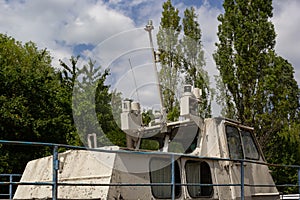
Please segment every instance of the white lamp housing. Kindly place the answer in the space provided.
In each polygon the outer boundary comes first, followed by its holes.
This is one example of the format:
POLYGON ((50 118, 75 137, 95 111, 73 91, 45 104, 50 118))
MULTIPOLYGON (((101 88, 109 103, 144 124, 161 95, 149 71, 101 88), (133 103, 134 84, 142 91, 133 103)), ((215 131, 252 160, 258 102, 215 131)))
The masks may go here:
POLYGON ((137 102, 131 102, 133 101, 129 99, 125 99, 127 100, 124 100, 122 105, 121 122, 121 129, 126 132, 136 132, 142 125, 142 116, 140 110, 140 104, 137 102))

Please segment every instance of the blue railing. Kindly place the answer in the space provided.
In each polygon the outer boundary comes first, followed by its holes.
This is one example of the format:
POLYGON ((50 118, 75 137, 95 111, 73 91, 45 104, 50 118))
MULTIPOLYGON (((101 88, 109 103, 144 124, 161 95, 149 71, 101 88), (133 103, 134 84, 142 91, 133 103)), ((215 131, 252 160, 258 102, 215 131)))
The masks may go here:
POLYGON ((52 200, 58 200, 58 187, 61 186, 171 186, 172 199, 175 199, 175 185, 188 186, 233 186, 240 187, 241 200, 244 200, 244 191, 245 187, 298 187, 299 193, 300 194, 300 165, 286 165, 270 164, 263 162, 250 160, 236 159, 219 158, 211 157, 204 157, 189 155, 191 157, 209 160, 228 161, 234 161, 240 163, 240 183, 234 184, 201 184, 197 183, 193 184, 189 183, 175 183, 175 157, 186 156, 186 154, 171 153, 159 152, 143 152, 137 151, 115 150, 111 150, 90 148, 84 147, 50 143, 32 142, 16 141, 0 140, 0 144, 9 145, 41 146, 45 146, 53 148, 52 181, 48 182, 27 182, 13 181, 13 177, 20 177, 20 174, 4 174, 0 175, 0 177, 9 177, 9 181, 0 181, 0 186, 9 186, 9 194, 2 194, 12 199, 13 197, 13 185, 52 185, 52 200), (165 155, 170 156, 171 162, 171 174, 172 174, 170 183, 148 183, 144 184, 132 183, 109 183, 105 184, 82 183, 62 183, 58 182, 58 175, 59 165, 58 152, 59 148, 72 149, 94 151, 98 152, 111 153, 121 153, 138 154, 165 155), (298 171, 298 183, 296 184, 271 185, 269 184, 261 185, 245 184, 244 173, 244 163, 252 163, 276 167, 285 167, 296 168, 298 171))
POLYGON ((5 189, 7 190, 3 190, 7 192, 7 193, 0 194, 0 199, 4 198, 5 197, 11 199, 13 198, 14 190, 13 185, 12 183, 16 180, 14 179, 18 179, 19 180, 22 175, 23 174, 0 174, 0 181, 3 182, 8 182, 8 188, 5 189))

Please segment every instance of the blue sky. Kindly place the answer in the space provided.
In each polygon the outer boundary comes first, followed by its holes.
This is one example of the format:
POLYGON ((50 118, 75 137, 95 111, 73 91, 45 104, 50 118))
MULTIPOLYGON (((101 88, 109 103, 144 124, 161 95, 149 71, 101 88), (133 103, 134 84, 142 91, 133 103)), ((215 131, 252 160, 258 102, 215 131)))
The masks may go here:
MULTIPOLYGON (((66 61, 73 55, 81 54, 85 57, 97 58, 100 62, 104 60, 108 64, 121 62, 111 62, 116 58, 124 59, 128 69, 128 59, 126 56, 130 55, 133 63, 138 63, 136 67, 140 67, 136 75, 143 79, 147 76, 149 72, 143 74, 147 68, 142 68, 150 64, 147 59, 143 65, 138 59, 146 56, 137 54, 127 53, 132 50, 141 49, 149 47, 149 42, 147 36, 143 28, 149 19, 152 19, 155 27, 154 32, 154 36, 158 28, 160 20, 163 0, 56 0, 0 0, 0 32, 11 36, 23 42, 32 41, 36 43, 39 48, 46 48, 50 51, 53 58, 53 65, 59 67, 59 59, 66 61)), ((293 65, 295 69, 295 77, 300 85, 300 40, 299 38, 300 26, 298 26, 300 19, 300 0, 273 0, 274 16, 271 20, 274 23, 277 36, 276 50, 278 54, 289 60, 293 65)), ((202 40, 207 64, 206 68, 212 78, 217 72, 216 67, 212 58, 212 54, 215 50, 215 42, 217 42, 217 27, 218 25, 217 16, 223 12, 221 0, 173 0, 173 5, 180 10, 181 16, 185 8, 195 6, 198 17, 198 21, 202 30, 202 40)), ((120 73, 122 65, 116 65, 114 71, 120 73)), ((79 63, 84 64, 84 58, 79 63)), ((211 78, 212 83, 215 81, 211 78)))

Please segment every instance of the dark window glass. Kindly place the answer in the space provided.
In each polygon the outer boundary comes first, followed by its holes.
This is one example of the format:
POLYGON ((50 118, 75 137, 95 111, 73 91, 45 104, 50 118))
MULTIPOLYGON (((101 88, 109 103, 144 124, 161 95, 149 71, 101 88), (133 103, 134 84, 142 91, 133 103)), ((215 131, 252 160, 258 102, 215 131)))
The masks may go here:
POLYGON ((196 148, 198 139, 199 131, 199 129, 197 125, 191 125, 187 126, 184 126, 176 128, 175 128, 172 130, 170 139, 171 141, 169 144, 168 150, 169 152, 182 153, 189 153, 193 152, 196 148))
POLYGON ((227 125, 226 128, 226 133, 228 146, 229 150, 230 158, 233 159, 243 159, 243 154, 241 142, 239 132, 237 128, 232 126, 227 125))
MULTIPOLYGON (((151 183, 171 183, 172 174, 171 173, 171 164, 170 159, 154 158, 156 159, 151 159, 150 164, 150 177, 151 183)), ((172 187, 170 186, 151 186, 152 193, 155 198, 170 199, 172 196, 172 187)), ((181 183, 180 172, 179 166, 177 162, 175 162, 174 165, 175 179, 175 183, 179 184, 181 183)), ((178 197, 181 195, 181 187, 180 185, 176 185, 175 190, 175 196, 178 197)))
POLYGON ((247 159, 258 160, 259 158, 259 154, 257 148, 257 147, 252 136, 251 132, 250 132, 246 130, 242 130, 242 138, 244 149, 245 158, 247 159))
POLYGON ((157 140, 147 139, 143 139, 141 140, 140 149, 151 150, 159 150, 161 145, 160 146, 160 142, 157 140))
MULTIPOLYGON (((187 161, 185 166, 187 183, 190 184, 212 184, 211 172, 210 169, 209 165, 205 162, 197 161, 187 161)), ((210 197, 212 194, 213 190, 213 186, 195 186, 189 185, 187 187, 189 194, 192 198, 205 197, 210 197)))

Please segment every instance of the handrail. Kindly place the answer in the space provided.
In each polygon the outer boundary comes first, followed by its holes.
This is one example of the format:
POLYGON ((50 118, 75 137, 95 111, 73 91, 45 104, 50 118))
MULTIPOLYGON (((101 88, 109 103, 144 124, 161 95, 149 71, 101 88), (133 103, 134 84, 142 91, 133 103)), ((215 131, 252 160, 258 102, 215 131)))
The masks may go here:
MULTIPOLYGON (((241 176, 240 179, 241 182, 236 184, 203 184, 199 183, 195 184, 189 183, 175 183, 175 178, 174 176, 175 172, 174 165, 175 157, 179 157, 188 156, 185 154, 180 153, 162 152, 152 152, 130 151, 121 149, 117 150, 112 150, 97 148, 98 149, 79 146, 75 146, 62 144, 36 142, 18 141, 0 140, 0 144, 11 145, 47 146, 53 148, 53 172, 52 181, 48 182, 13 182, 12 179, 8 182, 0 182, 0 185, 9 185, 11 189, 12 185, 52 185, 52 199, 57 200, 58 196, 58 186, 171 186, 172 195, 172 199, 175 199, 175 185, 190 186, 239 186, 240 188, 241 200, 244 200, 244 187, 287 187, 285 186, 293 187, 298 187, 300 192, 300 165, 294 165, 272 164, 260 161, 241 159, 220 158, 214 157, 206 157, 202 156, 188 155, 190 157, 194 158, 211 160, 226 161, 232 161, 240 163, 241 176), (170 183, 155 183, 143 184, 121 183, 96 184, 90 183, 62 183, 58 182, 58 170, 59 168, 58 151, 59 148, 63 148, 77 150, 84 150, 100 152, 107 153, 121 153, 136 154, 159 155, 166 155, 170 156, 171 162, 171 169, 172 175, 170 183), (252 163, 269 166, 278 167, 283 167, 298 168, 298 184, 271 185, 264 185, 244 184, 244 163, 252 163)), ((9 194, 10 199, 12 199, 12 193, 9 194)), ((0 174, 0 177, 9 174, 0 174)))
POLYGON ((11 198, 12 200, 13 194, 13 178, 16 177, 20 177, 23 175, 21 174, 0 174, 0 178, 2 177, 6 178, 7 176, 9 179, 8 186, 9 186, 8 190, 8 194, 0 194, 0 196, 8 196, 10 200, 11 198))

